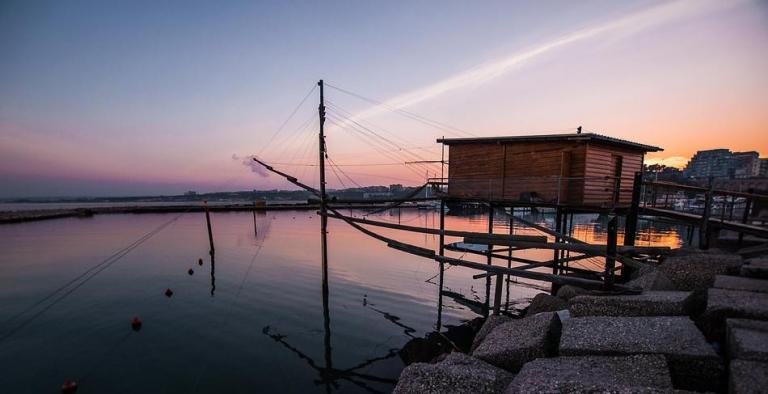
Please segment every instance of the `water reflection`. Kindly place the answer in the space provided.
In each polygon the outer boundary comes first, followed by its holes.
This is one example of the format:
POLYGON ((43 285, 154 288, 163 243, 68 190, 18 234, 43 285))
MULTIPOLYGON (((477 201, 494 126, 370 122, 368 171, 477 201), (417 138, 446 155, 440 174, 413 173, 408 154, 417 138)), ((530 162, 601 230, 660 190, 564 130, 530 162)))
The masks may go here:
MULTIPOLYGON (((0 346, 0 385, 8 392, 46 392, 61 385, 63 379, 88 377, 81 388, 85 392, 152 392, 163 386, 168 393, 246 392, 256 387, 265 392, 355 391, 388 392, 404 365, 396 351, 414 338, 422 338, 434 331, 439 311, 441 329, 473 319, 485 304, 483 283, 471 277, 477 270, 445 266, 443 292, 439 291, 438 265, 433 261, 396 251, 336 220, 328 223, 327 265, 322 266, 316 216, 309 212, 273 212, 257 215, 255 225, 252 212, 212 213, 217 251, 211 258, 210 275, 187 275, 186 270, 209 251, 203 214, 185 214, 166 231, 161 232, 29 324, 0 346), (141 331, 125 338, 131 316, 140 315, 145 324, 141 331), (167 299, 161 290, 172 287, 175 296, 167 299)), ((166 215, 98 215, 89 219, 68 219, 0 226, 0 321, 4 322, 54 289, 170 218, 166 215)), ((542 282, 513 278, 505 284, 505 309, 512 313, 541 290, 542 282)), ((437 211, 401 209, 374 215, 375 219, 439 228, 437 211)), ((605 226, 597 216, 574 217, 574 236, 598 241, 605 226)), ((445 217, 445 228, 473 231, 487 231, 487 214, 445 217)), ((658 228, 645 224, 637 236, 644 244, 680 242, 676 228, 658 228)), ((382 229, 383 235, 437 251, 439 240, 437 236, 382 229)), ((515 250, 497 253, 532 260, 551 259, 551 251, 515 250)), ((492 223, 495 233, 509 233, 509 218, 498 211, 492 223)), ((553 215, 515 212, 538 223, 554 224, 553 215)), ((485 257, 445 252, 472 261, 485 262, 485 257)), ((538 234, 529 228, 514 226, 515 234, 538 234)), ((508 265, 506 260, 494 258, 494 264, 508 265)), ((1 333, 11 328, 0 322, 1 333)), ((446 237, 446 243, 460 240, 454 237, 446 237)), ((366 212, 352 211, 358 217, 366 212)))

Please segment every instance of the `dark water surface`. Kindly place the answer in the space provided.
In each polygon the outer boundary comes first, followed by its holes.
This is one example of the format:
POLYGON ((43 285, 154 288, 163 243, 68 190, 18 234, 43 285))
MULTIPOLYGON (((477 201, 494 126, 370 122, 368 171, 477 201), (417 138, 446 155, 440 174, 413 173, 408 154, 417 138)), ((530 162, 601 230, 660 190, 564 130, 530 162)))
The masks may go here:
MULTIPOLYGON (((257 236, 251 212, 212 214, 216 253, 213 271, 203 213, 182 214, 102 215, 0 226, 0 393, 56 393, 65 379, 77 380, 80 393, 151 393, 342 392, 389 391, 404 365, 395 352, 409 340, 434 330, 437 317, 437 263, 399 252, 338 221, 329 221, 329 305, 327 317, 323 314, 319 221, 312 211, 257 214, 257 236), (166 227, 116 260, 114 254, 175 217, 166 227), (140 332, 131 331, 130 320, 137 315, 144 321, 140 332), (162 294, 166 288, 174 290, 171 299, 162 294), (80 278, 57 292, 63 285, 80 278)), ((484 280, 471 279, 478 272, 456 266, 445 271, 445 288, 473 300, 484 301, 484 280)), ((403 209, 378 215, 372 218, 417 226, 438 227, 438 212, 403 209)), ((646 228, 638 234, 639 244, 679 246, 681 230, 676 228, 646 228)), ((592 242, 604 242, 603 223, 591 216, 578 219, 573 235, 592 242)), ((478 316, 462 304, 444 296, 443 324, 457 324, 478 316)), ((423 247, 436 248, 438 237, 376 228, 381 233, 423 247)), ((523 303, 547 286, 540 282, 530 281, 510 287, 509 301, 523 303)), ((484 216, 448 217, 446 228, 485 231, 488 225, 484 216)), ((549 260, 553 251, 520 251, 515 256, 549 260)), ((507 233, 507 219, 496 221, 494 232, 507 233)), ((484 256, 463 256, 484 263, 484 256)), ((517 233, 535 233, 518 228, 517 233)))

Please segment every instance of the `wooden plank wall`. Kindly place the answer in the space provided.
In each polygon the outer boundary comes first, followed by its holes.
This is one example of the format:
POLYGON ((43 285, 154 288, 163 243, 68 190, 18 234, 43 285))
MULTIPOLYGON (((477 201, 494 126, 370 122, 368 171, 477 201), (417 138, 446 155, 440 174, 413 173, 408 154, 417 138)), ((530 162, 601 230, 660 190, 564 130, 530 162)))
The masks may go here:
MULTIPOLYGON (((449 193, 452 197, 518 200, 522 193, 535 192, 547 202, 557 201, 558 183, 557 176, 583 177, 586 160, 586 147, 584 143, 562 141, 564 142, 536 142, 473 144, 452 145, 449 149, 449 193), (563 152, 569 152, 570 169, 562 169, 563 152)), ((567 198, 569 203, 576 204, 581 203, 583 180, 564 180, 560 182, 561 198, 567 198)))
POLYGON ((641 171, 642 167, 644 152, 608 145, 591 142, 587 144, 586 178, 583 203, 587 205, 598 205, 607 206, 611 205, 613 197, 615 180, 614 175, 615 170, 612 155, 622 156, 621 189, 619 196, 619 204, 625 205, 631 203, 632 188, 635 172, 641 171))

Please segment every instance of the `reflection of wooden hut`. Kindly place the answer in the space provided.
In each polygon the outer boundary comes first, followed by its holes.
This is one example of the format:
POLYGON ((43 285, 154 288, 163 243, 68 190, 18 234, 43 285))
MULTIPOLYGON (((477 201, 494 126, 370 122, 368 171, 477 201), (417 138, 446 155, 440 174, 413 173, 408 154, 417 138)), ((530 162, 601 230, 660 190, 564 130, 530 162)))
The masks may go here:
POLYGON ((521 201, 597 206, 625 205, 630 202, 634 174, 642 169, 644 153, 663 150, 656 147, 591 133, 572 134, 494 137, 480 138, 444 138, 437 141, 449 145, 449 157, 448 196, 454 198, 479 199, 494 201, 521 201))

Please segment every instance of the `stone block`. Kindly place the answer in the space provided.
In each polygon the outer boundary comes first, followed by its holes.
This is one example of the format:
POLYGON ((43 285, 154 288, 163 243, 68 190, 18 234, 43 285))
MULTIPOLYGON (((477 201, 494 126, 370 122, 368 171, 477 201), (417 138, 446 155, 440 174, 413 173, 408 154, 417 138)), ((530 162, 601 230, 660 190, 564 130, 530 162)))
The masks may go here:
POLYGON ((732 360, 736 359, 753 361, 768 362, 768 321, 763 321, 743 319, 727 319, 726 323, 727 331, 727 345, 729 357, 732 360))
POLYGON ((542 357, 555 356, 560 327, 560 321, 556 313, 550 312, 545 312, 499 325, 490 332, 474 351, 472 355, 491 364, 512 372, 517 372, 524 363, 542 357))
POLYGON ((540 293, 535 296, 531 302, 526 313, 526 316, 530 316, 542 312, 556 312, 556 311, 568 309, 568 303, 564 300, 558 297, 553 296, 544 293, 540 293))
POLYGON ((730 318, 741 318, 757 320, 768 320, 768 294, 745 291, 731 290, 712 288, 707 291, 707 305, 704 313, 701 317, 701 324, 704 331, 708 338, 712 340, 723 340, 725 335, 725 319, 730 318))
POLYGON ((622 357, 598 356, 543 358, 526 363, 507 389, 506 393, 534 393, 549 392, 553 393, 600 392, 614 392, 614 390, 632 392, 636 390, 649 389, 671 390, 673 387, 666 360, 663 355, 631 355, 622 357))
POLYGON ((572 298, 569 302, 569 310, 574 317, 583 316, 666 316, 687 315, 691 312, 692 292, 672 291, 649 291, 638 295, 583 295, 572 298))
POLYGON ((715 279, 714 286, 716 288, 735 290, 768 293, 768 280, 745 277, 735 276, 718 275, 715 279))
POLYGON ((515 376, 508 372, 462 353, 451 353, 446 359, 437 364, 419 363, 412 364, 404 369, 393 392, 404 394, 480 393, 500 393, 506 388, 515 376))
POLYGON ((747 260, 741 267, 741 275, 747 277, 757 278, 762 279, 768 279, 768 258, 762 257, 764 258, 755 258, 747 260))
POLYGON ((636 354, 663 354, 669 364, 675 388, 688 390, 711 391, 719 390, 723 369, 720 359, 693 322, 688 317, 676 316, 630 317, 609 317, 598 316, 588 317, 572 318, 563 322, 559 351, 561 356, 586 356, 590 355, 621 356, 636 354))
POLYGON ((658 268, 674 285, 679 290, 691 291, 689 290, 705 289, 712 286, 716 275, 737 274, 742 264, 742 260, 739 255, 726 253, 692 253, 687 255, 666 258, 658 268))
POLYGON ((471 348, 470 353, 472 353, 492 330, 497 326, 514 320, 515 319, 506 316, 496 315, 489 315, 475 336, 471 348))
POLYGON ((740 360, 735 360, 730 363, 729 390, 729 394, 751 394, 766 393, 768 390, 768 363, 740 360))

